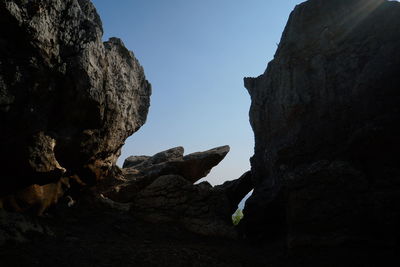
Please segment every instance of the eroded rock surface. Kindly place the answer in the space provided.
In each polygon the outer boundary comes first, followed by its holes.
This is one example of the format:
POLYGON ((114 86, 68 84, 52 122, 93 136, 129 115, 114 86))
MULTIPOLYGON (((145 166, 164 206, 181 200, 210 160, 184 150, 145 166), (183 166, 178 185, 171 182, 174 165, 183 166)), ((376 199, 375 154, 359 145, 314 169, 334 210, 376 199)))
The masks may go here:
POLYGON ((173 148, 156 154, 152 156, 132 156, 126 159, 124 166, 130 166, 122 169, 120 175, 114 175, 104 182, 107 186, 100 184, 97 190, 101 197, 101 202, 110 207, 116 207, 123 210, 129 205, 132 216, 154 223, 174 223, 182 226, 192 232, 203 235, 236 238, 237 234, 232 224, 231 216, 244 196, 253 189, 250 172, 246 173, 236 180, 226 182, 222 185, 213 187, 207 182, 193 184, 208 174, 212 168, 222 161, 229 151, 229 146, 222 146, 207 151, 194 153, 184 156, 184 149, 180 147, 173 148))
POLYGON ((204 177, 210 172, 212 168, 222 161, 229 151, 229 146, 222 146, 206 151, 198 152, 183 156, 184 151, 183 147, 172 148, 158 153, 151 157, 148 156, 132 156, 126 159, 123 166, 130 166, 122 170, 124 179, 121 181, 113 181, 116 183, 105 190, 103 193, 108 197, 119 202, 128 202, 140 191, 155 181, 159 177, 165 175, 178 175, 183 177, 192 184, 204 177), (136 160, 140 157, 142 160, 136 160))
POLYGON ((393 244, 392 240, 399 240, 399 230, 394 226, 400 223, 399 197, 400 189, 400 172, 396 153, 400 150, 399 132, 400 77, 397 72, 400 67, 400 3, 381 0, 340 0, 336 1, 310 0, 296 7, 291 15, 274 58, 269 64, 264 74, 256 78, 245 78, 245 85, 251 96, 250 121, 255 134, 255 153, 252 159, 252 172, 255 189, 253 195, 246 203, 244 222, 249 237, 269 239, 276 234, 284 236, 288 233, 290 244, 311 244, 354 242, 380 243, 393 244))
POLYGON ((55 183, 62 177, 75 177, 74 181, 83 184, 93 184, 106 175, 115 163, 125 139, 139 129, 146 119, 151 91, 151 87, 146 79, 142 68, 132 52, 127 50, 121 40, 112 37, 108 42, 102 43, 103 31, 101 21, 92 3, 88 0, 65 0, 28 1, 6 0, 0 2, 0 104, 0 147, 2 152, 0 158, 2 172, 0 182, 0 196, 12 194, 16 191, 35 184, 40 185, 55 183))
POLYGON ((175 175, 165 175, 158 178, 151 184, 135 196, 131 210, 134 215, 144 219, 155 223, 166 222, 172 222, 180 224, 190 231, 200 234, 211 236, 220 236, 236 238, 236 233, 232 225, 230 205, 229 200, 223 190, 215 190, 209 183, 205 182, 194 185, 181 176, 175 175))
POLYGON ((45 235, 50 236, 54 235, 50 229, 36 220, 31 218, 28 218, 21 214, 13 213, 9 213, 5 211, 0 209, 0 246, 4 245, 8 242, 12 242, 21 243, 30 241, 30 237, 32 234, 45 235))

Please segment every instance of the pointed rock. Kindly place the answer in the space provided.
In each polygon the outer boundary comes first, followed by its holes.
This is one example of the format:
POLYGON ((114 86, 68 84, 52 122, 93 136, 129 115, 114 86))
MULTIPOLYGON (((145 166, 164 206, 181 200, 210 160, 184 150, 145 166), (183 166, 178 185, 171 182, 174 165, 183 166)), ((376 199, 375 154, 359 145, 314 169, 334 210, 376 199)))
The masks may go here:
POLYGON ((189 181, 193 183, 197 182, 200 179, 208 175, 212 168, 217 165, 223 160, 230 150, 230 146, 222 146, 206 151, 193 153, 183 157, 183 162, 180 166, 180 170, 181 170, 179 174, 189 181))
POLYGON ((183 147, 177 147, 158 153, 152 157, 132 167, 123 169, 123 173, 126 181, 117 184, 106 192, 102 192, 104 195, 116 201, 125 202, 129 202, 140 191, 155 181, 159 177, 165 175, 178 175, 182 177, 192 184, 204 177, 209 173, 212 168, 222 161, 229 151, 229 146, 222 146, 206 151, 193 153, 186 156, 182 157, 183 151, 183 147), (164 160, 163 163, 159 161, 164 160))

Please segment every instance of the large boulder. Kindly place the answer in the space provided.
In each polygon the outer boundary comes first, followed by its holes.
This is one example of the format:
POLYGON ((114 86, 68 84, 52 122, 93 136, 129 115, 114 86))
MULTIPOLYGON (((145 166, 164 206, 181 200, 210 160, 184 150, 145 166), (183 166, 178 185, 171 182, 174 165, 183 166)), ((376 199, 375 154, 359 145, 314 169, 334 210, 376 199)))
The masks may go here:
POLYGON ((213 187, 207 182, 195 183, 209 173, 211 169, 224 159, 229 150, 229 146, 222 146, 210 150, 194 153, 184 156, 182 147, 172 148, 158 153, 153 156, 131 156, 125 160, 124 168, 103 181, 96 186, 97 199, 104 205, 122 210, 129 208, 133 216, 155 223, 174 223, 180 225, 193 232, 203 235, 228 237, 233 238, 237 237, 236 231, 233 226, 231 216, 237 208, 239 203, 253 188, 251 177, 251 172, 247 172, 238 179, 213 187))
POLYGON ((373 243, 391 234, 395 240, 400 232, 394 226, 400 223, 399 217, 400 172, 396 155, 400 148, 399 133, 400 77, 398 73, 400 66, 400 3, 381 0, 310 0, 297 6, 291 14, 274 58, 269 64, 264 74, 256 78, 244 78, 245 85, 251 96, 250 120, 255 136, 255 153, 251 160, 253 181, 255 186, 254 194, 246 203, 244 221, 248 236, 259 238, 271 238, 275 233, 282 237, 287 233, 293 244, 310 244, 356 240, 368 240, 373 243))
POLYGON ((134 198, 137 193, 155 181, 159 177, 165 175, 178 175, 182 177, 192 184, 196 182, 207 175, 211 170, 214 167, 225 158, 230 149, 230 146, 222 146, 201 152, 197 152, 183 156, 184 151, 183 147, 176 147, 157 153, 151 157, 147 156, 131 156, 126 159, 124 164, 127 168, 122 169, 122 174, 123 178, 119 180, 111 179, 111 183, 108 183, 102 193, 113 200, 121 202, 129 202, 134 198))
POLYGON ((142 68, 132 52, 127 50, 121 40, 113 38, 103 43, 102 38, 103 33, 101 21, 92 3, 88 0, 60 0, 30 1, 5 0, 0 3, 0 102, 0 146, 1 150, 0 161, 2 172, 0 182, 0 196, 11 194, 18 190, 34 184, 42 185, 56 182, 63 176, 74 177, 79 184, 93 184, 104 177, 115 163, 125 139, 139 129, 145 122, 149 106, 151 87, 146 79, 142 68))
POLYGON ((151 184, 135 195, 131 209, 133 215, 154 223, 160 223, 171 222, 176 223, 195 233, 211 236, 220 236, 234 238, 237 236, 233 226, 231 217, 232 213, 230 209, 229 199, 223 190, 215 190, 209 183, 205 182, 194 185, 181 176, 175 175, 165 175, 158 178, 151 184))

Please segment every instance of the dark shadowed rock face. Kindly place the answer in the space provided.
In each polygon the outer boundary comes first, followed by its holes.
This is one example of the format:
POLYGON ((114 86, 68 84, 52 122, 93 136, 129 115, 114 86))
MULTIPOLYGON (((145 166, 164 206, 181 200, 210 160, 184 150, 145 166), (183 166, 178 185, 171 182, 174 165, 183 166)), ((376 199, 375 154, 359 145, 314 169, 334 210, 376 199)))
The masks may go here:
POLYGON ((100 19, 90 0, 65 0, 28 1, 6 0, 0 2, 0 96, 0 132, 1 164, 0 195, 12 192, 16 189, 35 184, 45 184, 56 181, 62 176, 77 175, 85 184, 91 184, 102 177, 114 165, 126 138, 139 129, 146 119, 151 91, 151 87, 145 78, 143 70, 133 53, 127 50, 121 40, 112 37, 108 42, 102 43, 102 27, 100 19))
POLYGON ((230 205, 229 200, 224 190, 215 190, 207 181, 194 185, 183 177, 176 175, 165 175, 158 178, 151 184, 137 194, 134 199, 131 209, 133 215, 151 222, 172 222, 183 225, 187 229, 195 233, 211 236, 221 236, 235 238, 236 234, 232 224, 230 205))
POLYGON ((335 1, 311 0, 296 7, 291 15, 274 58, 269 64, 264 74, 256 78, 245 78, 245 85, 251 96, 250 121, 255 134, 255 153, 252 159, 252 171, 255 188, 253 195, 246 203, 244 222, 249 236, 269 238, 274 233, 288 232, 291 243, 312 243, 316 240, 320 243, 336 243, 354 239, 374 242, 380 238, 384 240, 389 232, 395 240, 399 232, 394 226, 399 224, 400 190, 400 172, 396 155, 400 148, 399 133, 400 67, 400 3, 375 0, 339 0, 335 1))
POLYGON ((197 152, 184 156, 184 147, 176 147, 157 153, 151 157, 147 156, 130 156, 124 161, 124 166, 129 166, 122 170, 123 179, 118 180, 111 177, 110 181, 106 180, 107 186, 103 187, 102 193, 113 200, 121 202, 129 202, 135 197, 137 193, 155 181, 158 177, 166 175, 177 175, 182 177, 192 184, 204 177, 210 172, 212 168, 219 164, 225 157, 230 150, 230 146, 222 146, 205 151, 197 152))
POLYGON ((123 169, 106 179, 102 180, 97 186, 95 192, 95 203, 99 200, 104 204, 123 211, 129 209, 131 214, 136 217, 154 223, 166 222, 178 224, 195 233, 212 236, 236 237, 237 235, 232 223, 232 215, 245 195, 253 189, 251 177, 251 172, 247 172, 238 179, 232 181, 228 181, 221 185, 213 187, 207 182, 195 183, 209 173, 211 169, 224 159, 229 150, 229 146, 223 146, 205 151, 193 153, 185 156, 183 147, 176 147, 158 153, 151 157, 147 156, 131 156, 125 160, 124 165, 129 167, 123 169))
POLYGON ((216 189, 220 189, 224 191, 227 196, 228 199, 230 204, 230 214, 233 214, 237 209, 239 204, 250 191, 254 188, 252 180, 252 176, 251 171, 248 171, 238 178, 234 180, 224 182, 222 185, 215 186, 216 189))

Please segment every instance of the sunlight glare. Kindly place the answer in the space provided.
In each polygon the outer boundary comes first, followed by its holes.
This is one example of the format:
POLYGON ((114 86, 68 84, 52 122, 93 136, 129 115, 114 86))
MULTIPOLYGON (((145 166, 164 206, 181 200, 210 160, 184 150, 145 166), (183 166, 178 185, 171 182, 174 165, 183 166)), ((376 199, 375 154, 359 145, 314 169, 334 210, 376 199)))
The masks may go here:
POLYGON ((383 0, 364 0, 366 1, 362 1, 362 4, 358 4, 355 11, 349 16, 344 19, 343 21, 343 25, 346 25, 348 28, 344 34, 343 37, 344 38, 349 34, 364 20, 374 11, 382 4, 386 1, 383 0))

